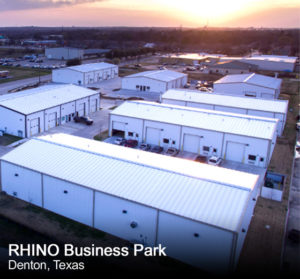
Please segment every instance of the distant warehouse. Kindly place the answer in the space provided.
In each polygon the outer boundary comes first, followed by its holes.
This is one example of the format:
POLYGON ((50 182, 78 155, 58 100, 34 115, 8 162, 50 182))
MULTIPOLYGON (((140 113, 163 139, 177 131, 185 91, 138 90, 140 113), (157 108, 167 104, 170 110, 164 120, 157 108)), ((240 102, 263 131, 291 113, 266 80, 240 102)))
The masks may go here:
POLYGON ((252 216, 259 190, 259 177, 256 175, 194 162, 114 145, 63 134, 55 134, 30 140, 0 158, 1 183, 3 192, 51 211, 134 243, 141 243, 151 247, 161 245, 166 248, 167 255, 205 270, 217 272, 230 272, 236 267, 252 216))
POLYGON ((56 126, 72 121, 75 115, 83 116, 100 109, 100 94, 88 89, 73 85, 49 85, 14 93, 0 96, 0 130, 6 133, 24 138, 29 137, 48 130, 56 126))
POLYGON ((282 81, 281 79, 257 74, 253 73, 245 74, 228 75, 214 82, 214 91, 219 94, 250 97, 266 99, 278 99, 280 93, 282 81))
POLYGON ((63 60, 78 59, 82 59, 84 56, 84 50, 82 49, 67 47, 61 47, 57 48, 46 48, 45 51, 45 56, 49 59, 63 60))
POLYGON ((224 159, 262 167, 267 167, 272 155, 276 140, 277 119, 266 118, 194 108, 140 101, 129 101, 124 103, 110 113, 110 122, 109 131, 110 135, 121 134, 126 138, 133 139, 150 144, 159 145, 165 148, 172 147, 185 151, 196 153, 207 156, 216 155, 223 157, 224 159))
POLYGON ((100 63, 96 63, 86 64, 58 69, 52 71, 52 81, 58 83, 69 83, 73 84, 86 86, 90 84, 97 83, 105 80, 112 79, 118 76, 118 66, 116 65, 102 62, 100 63))
POLYGON ((122 79, 122 89, 151 92, 162 93, 166 92, 168 89, 177 88, 182 88, 187 82, 187 75, 179 72, 167 70, 154 70, 152 71, 147 71, 127 76, 122 79))
POLYGON ((279 121, 277 128, 277 135, 282 135, 286 121, 288 106, 288 100, 282 100, 261 99, 253 98, 247 98, 235 96, 213 94, 190 90, 184 90, 172 89, 162 95, 162 103, 206 109, 213 110, 242 114, 273 118, 277 118, 279 121))

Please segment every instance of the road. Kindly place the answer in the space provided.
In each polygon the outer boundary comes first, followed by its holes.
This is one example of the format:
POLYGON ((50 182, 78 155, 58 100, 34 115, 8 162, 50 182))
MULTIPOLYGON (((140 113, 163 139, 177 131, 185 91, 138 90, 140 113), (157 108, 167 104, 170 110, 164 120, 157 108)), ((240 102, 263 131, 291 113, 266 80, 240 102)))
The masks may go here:
MULTIPOLYGON (((0 95, 3 95, 9 93, 9 91, 17 88, 30 85, 39 82, 39 77, 33 77, 35 78, 31 78, 14 81, 0 84, 0 95)), ((51 75, 42 76, 40 77, 40 81, 43 82, 50 81, 52 75, 50 74, 51 75)))

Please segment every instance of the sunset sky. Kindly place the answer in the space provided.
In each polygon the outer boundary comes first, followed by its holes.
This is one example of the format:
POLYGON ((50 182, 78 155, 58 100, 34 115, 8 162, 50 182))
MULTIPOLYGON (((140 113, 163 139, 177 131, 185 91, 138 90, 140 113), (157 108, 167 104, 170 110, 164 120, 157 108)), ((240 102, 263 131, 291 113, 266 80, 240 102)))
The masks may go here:
POLYGON ((189 27, 202 27, 206 25, 213 27, 282 27, 290 28, 300 27, 300 0, 294 0, 178 0, 0 0, 0 26, 115 26, 149 26, 176 27, 180 26, 189 27))

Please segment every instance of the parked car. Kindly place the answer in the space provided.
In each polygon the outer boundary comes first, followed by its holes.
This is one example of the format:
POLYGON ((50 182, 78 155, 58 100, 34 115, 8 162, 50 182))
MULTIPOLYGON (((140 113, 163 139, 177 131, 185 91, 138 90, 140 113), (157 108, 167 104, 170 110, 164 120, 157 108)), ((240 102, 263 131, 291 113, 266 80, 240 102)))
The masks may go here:
POLYGON ((169 147, 166 152, 165 155, 172 156, 176 156, 178 153, 179 152, 178 149, 177 149, 173 147, 169 147))
POLYGON ((151 145, 146 143, 141 143, 140 147, 138 148, 145 151, 147 151, 151 149, 151 145))
POLYGON ((198 155, 195 159, 194 161, 202 163, 207 163, 207 156, 202 155, 198 155))
POLYGON ((124 145, 126 141, 124 138, 116 138, 114 141, 115 144, 120 145, 124 145))
POLYGON ((76 116, 75 115, 74 120, 76 123, 82 122, 86 124, 87 125, 91 125, 93 124, 93 120, 87 116, 76 116))
POLYGON ((208 160, 208 162, 207 160, 208 164, 216 166, 220 166, 222 162, 222 159, 220 157, 216 156, 211 156, 208 160))
POLYGON ((300 122, 297 122, 296 125, 296 130, 300 131, 300 122))
POLYGON ((154 146, 153 148, 152 146, 151 152, 158 153, 162 153, 163 149, 161 146, 154 146))
POLYGON ((190 88, 190 83, 187 83, 182 87, 186 88, 190 88))
POLYGON ((196 68, 194 67, 187 67, 186 70, 189 71, 196 71, 196 68))
POLYGON ((197 87, 199 88, 196 87, 198 90, 202 92, 210 92, 208 89, 208 88, 201 86, 202 87, 197 87))
POLYGON ((129 139, 130 140, 126 140, 124 144, 125 147, 128 147, 133 148, 137 146, 138 145, 138 141, 137 140, 133 140, 129 139))

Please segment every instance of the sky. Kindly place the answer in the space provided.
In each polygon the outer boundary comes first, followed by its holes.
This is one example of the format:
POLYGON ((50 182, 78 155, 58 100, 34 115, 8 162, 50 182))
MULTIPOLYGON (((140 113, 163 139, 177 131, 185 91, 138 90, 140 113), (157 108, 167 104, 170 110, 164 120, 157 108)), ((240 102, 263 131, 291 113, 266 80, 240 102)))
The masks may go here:
POLYGON ((155 27, 201 27, 205 26, 212 27, 241 27, 300 28, 300 0, 0 0, 0 26, 4 27, 9 26, 91 26, 95 27, 102 26, 133 26, 142 27, 146 26, 155 27))

